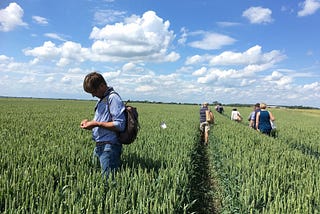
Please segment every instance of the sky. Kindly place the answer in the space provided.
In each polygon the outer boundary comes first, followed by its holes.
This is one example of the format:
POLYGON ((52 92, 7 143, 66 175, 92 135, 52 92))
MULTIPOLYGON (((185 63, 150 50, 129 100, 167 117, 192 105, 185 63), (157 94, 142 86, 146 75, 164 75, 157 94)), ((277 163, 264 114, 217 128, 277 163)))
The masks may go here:
POLYGON ((102 73, 108 85, 113 87, 121 96, 123 100, 133 100, 157 102, 198 103, 219 101, 223 104, 239 103, 244 104, 252 104, 263 101, 269 105, 297 105, 315 107, 320 107, 320 0, 200 0, 55 0, 20 0, 14 1, 0 0, 0 96, 7 96, 74 99, 93 99, 91 95, 83 91, 83 80, 86 74, 95 71, 102 73))

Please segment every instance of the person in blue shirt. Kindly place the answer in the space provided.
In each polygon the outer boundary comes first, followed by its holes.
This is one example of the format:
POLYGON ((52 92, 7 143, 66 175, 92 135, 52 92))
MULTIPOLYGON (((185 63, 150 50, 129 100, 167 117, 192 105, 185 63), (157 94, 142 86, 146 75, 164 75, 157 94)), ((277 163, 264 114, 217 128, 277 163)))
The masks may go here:
POLYGON ((264 134, 269 135, 270 137, 270 133, 272 129, 271 122, 275 120, 275 118, 271 112, 267 110, 266 111, 267 105, 264 103, 260 103, 260 110, 256 115, 256 126, 257 130, 264 134))
POLYGON ((250 114, 248 119, 249 121, 249 127, 254 128, 252 129, 256 129, 256 116, 258 111, 259 113, 260 109, 260 103, 256 103, 254 107, 252 108, 254 109, 250 114))
POLYGON ((99 73, 94 72, 90 73, 84 78, 83 87, 85 91, 95 97, 99 98, 95 108, 95 114, 93 120, 83 119, 80 125, 81 129, 92 130, 92 137, 96 144, 94 150, 94 155, 99 158, 102 172, 102 175, 108 177, 111 171, 115 171, 120 165, 120 158, 122 151, 122 145, 119 141, 118 136, 118 132, 123 131, 125 128, 126 120, 124 112, 125 110, 125 106, 120 97, 117 93, 109 93, 113 91, 113 87, 108 87, 104 77, 99 73))

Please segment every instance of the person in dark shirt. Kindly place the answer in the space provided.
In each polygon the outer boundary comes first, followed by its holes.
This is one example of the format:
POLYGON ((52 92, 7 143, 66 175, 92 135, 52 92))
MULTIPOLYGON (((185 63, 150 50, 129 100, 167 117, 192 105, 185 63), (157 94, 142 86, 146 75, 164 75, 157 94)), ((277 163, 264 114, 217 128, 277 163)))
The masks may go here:
POLYGON ((256 126, 257 130, 264 134, 269 135, 270 137, 270 133, 272 129, 271 122, 269 121, 274 121, 275 119, 275 118, 271 112, 266 110, 267 106, 265 103, 261 103, 260 106, 260 110, 261 111, 257 112, 256 119, 256 126))

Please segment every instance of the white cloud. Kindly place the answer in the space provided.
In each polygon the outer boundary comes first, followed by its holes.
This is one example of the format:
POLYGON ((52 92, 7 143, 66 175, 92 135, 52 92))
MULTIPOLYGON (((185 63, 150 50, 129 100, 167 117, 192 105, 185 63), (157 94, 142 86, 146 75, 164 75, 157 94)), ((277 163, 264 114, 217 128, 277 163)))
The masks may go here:
POLYGON ((5 55, 0 55, 0 64, 2 60, 4 63, 4 61, 8 61, 12 58, 10 58, 5 55))
POLYGON ((92 47, 92 51, 95 55, 95 60, 99 61, 103 61, 107 60, 116 61, 127 59, 131 59, 131 61, 138 61, 142 59, 148 61, 176 61, 180 56, 174 52, 168 53, 168 48, 170 47, 171 43, 175 36, 172 31, 169 31, 170 21, 164 21, 156 15, 156 13, 152 11, 148 11, 144 13, 142 17, 132 16, 130 18, 126 19, 124 23, 117 23, 113 25, 107 25, 100 29, 98 27, 94 27, 89 37, 94 40, 92 47))
POLYGON ((159 62, 173 62, 179 59, 180 55, 178 53, 169 51, 174 36, 173 32, 168 29, 170 25, 168 21, 163 22, 153 11, 147 11, 142 17, 132 16, 123 23, 117 23, 114 25, 107 25, 101 29, 94 27, 91 33, 90 38, 94 40, 91 48, 85 48, 81 47, 81 44, 70 41, 67 41, 58 34, 50 33, 45 34, 45 36, 63 41, 65 41, 63 44, 58 46, 54 43, 50 41, 46 41, 43 45, 38 47, 25 49, 24 54, 28 56, 32 56, 36 58, 32 62, 38 62, 41 60, 48 60, 57 63, 58 66, 64 66, 68 65, 72 62, 76 63, 80 63, 84 61, 113 62, 126 61, 130 60, 132 62, 150 61, 159 62))
POLYGON ((264 80, 268 82, 270 82, 270 88, 275 87, 273 88, 279 89, 283 89, 292 87, 290 85, 293 81, 292 77, 283 75, 283 74, 277 71, 273 71, 271 75, 265 77, 264 80))
POLYGON ((181 33, 180 39, 178 39, 178 43, 182 45, 184 45, 185 44, 187 40, 187 34, 188 36, 187 31, 187 29, 183 27, 183 29, 182 27, 180 31, 181 33))
POLYGON ((55 33, 45 33, 44 35, 49 38, 56 39, 62 41, 66 41, 66 39, 65 39, 61 36, 55 33))
POLYGON ((137 66, 135 64, 130 62, 131 63, 126 63, 122 68, 122 70, 126 72, 127 71, 129 71, 135 68, 137 66))
POLYGON ((56 44, 50 41, 46 41, 42 46, 31 49, 27 49, 23 51, 26 56, 32 56, 36 59, 32 61, 38 63, 39 61, 44 60, 52 62, 56 62, 57 67, 58 66, 65 66, 73 62, 77 63, 82 62, 90 57, 90 50, 80 47, 82 46, 78 43, 68 41, 59 46, 56 46, 56 44))
POLYGON ((32 16, 32 19, 38 24, 43 25, 47 25, 48 24, 48 20, 46 18, 39 16, 32 16))
POLYGON ((35 77, 33 76, 25 76, 18 82, 21 83, 28 83, 26 84, 30 83, 34 83, 35 81, 35 77))
POLYGON ((206 67, 201 67, 201 68, 193 72, 192 75, 197 76, 198 76, 202 75, 206 73, 207 69, 206 67))
POLYGON ((317 91, 319 94, 320 92, 320 82, 312 82, 314 83, 304 85, 303 88, 304 89, 308 90, 317 91))
POLYGON ((28 49, 24 50, 24 54, 28 56, 33 56, 38 58, 42 58, 49 59, 55 58, 60 55, 58 54, 60 53, 59 49, 54 43, 50 41, 45 41, 47 42, 44 42, 43 46, 37 47, 32 49, 28 49))
POLYGON ((218 55, 202 55, 204 56, 197 55, 187 58, 185 63, 188 65, 195 64, 199 64, 208 61, 210 66, 225 65, 251 65, 258 64, 266 66, 267 63, 271 65, 281 61, 287 57, 278 50, 273 50, 269 52, 265 53, 262 52, 262 46, 256 45, 243 52, 225 51, 218 55))
POLYGON ((272 17, 271 16, 272 12, 271 10, 267 8, 257 7, 250 7, 250 8, 244 11, 242 15, 243 17, 247 18, 250 22, 251 23, 256 24, 269 23, 273 21, 272 17))
POLYGON ((14 3, 10 3, 5 9, 1 9, 0 12, 0 31, 7 32, 12 30, 18 26, 27 26, 27 25, 22 19, 24 12, 23 10, 18 4, 13 2, 14 3))
POLYGON ((203 56, 197 55, 193 55, 195 56, 187 57, 187 59, 185 63, 186 65, 197 64, 203 62, 205 60, 203 56))
POLYGON ((121 72, 122 71, 118 70, 113 72, 112 71, 106 72, 103 73, 103 75, 107 80, 119 77, 121 73, 121 72))
POLYGON ((273 72, 272 72, 271 76, 268 76, 264 79, 270 81, 275 81, 280 80, 283 76, 283 74, 279 73, 281 72, 275 71, 273 72))
POLYGON ((220 49, 224 46, 233 44, 236 40, 226 35, 216 33, 212 33, 207 32, 203 33, 203 39, 198 41, 194 41, 187 44, 192 47, 201 49, 206 50, 213 50, 220 49))
POLYGON ((316 11, 320 9, 320 1, 316 0, 306 0, 298 5, 303 8, 299 11, 298 12, 298 16, 301 17, 311 15, 315 13, 316 11))
POLYGON ((285 57, 280 51, 274 50, 270 52, 266 53, 263 54, 261 50, 262 50, 261 46, 257 45, 256 45, 243 52, 237 52, 227 51, 223 52, 219 55, 215 56, 212 57, 210 61, 210 65, 233 65, 254 64, 269 63, 273 64, 280 61, 284 59, 285 57))
POLYGON ((156 89, 157 88, 149 85, 144 85, 142 86, 138 86, 135 91, 138 92, 146 92, 155 91, 156 89))

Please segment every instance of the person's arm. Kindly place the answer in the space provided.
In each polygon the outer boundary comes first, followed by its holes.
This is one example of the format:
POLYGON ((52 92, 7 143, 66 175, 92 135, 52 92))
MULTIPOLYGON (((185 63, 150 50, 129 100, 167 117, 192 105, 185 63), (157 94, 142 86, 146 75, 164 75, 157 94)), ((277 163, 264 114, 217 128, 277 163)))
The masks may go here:
POLYGON ((269 111, 270 120, 273 121, 275 120, 275 118, 271 112, 269 111))
POLYGON ((109 122, 100 122, 92 120, 90 121, 86 119, 81 122, 80 127, 83 129, 91 130, 95 127, 99 127, 108 129, 114 131, 118 131, 118 130, 114 124, 113 121, 109 122))
POLYGON ((250 118, 249 127, 254 127, 254 120, 251 120, 250 118))
POLYGON ((113 131, 123 131, 125 128, 125 121, 126 121, 124 112, 125 108, 123 103, 119 96, 115 94, 111 94, 113 95, 110 95, 109 108, 109 113, 112 120, 113 121, 98 121, 92 120, 90 121, 86 119, 81 122, 80 126, 83 130, 84 129, 90 130, 96 127, 104 128, 113 131))
POLYGON ((259 124, 260 112, 257 112, 256 117, 256 128, 259 132, 259 127, 258 126, 259 124))

